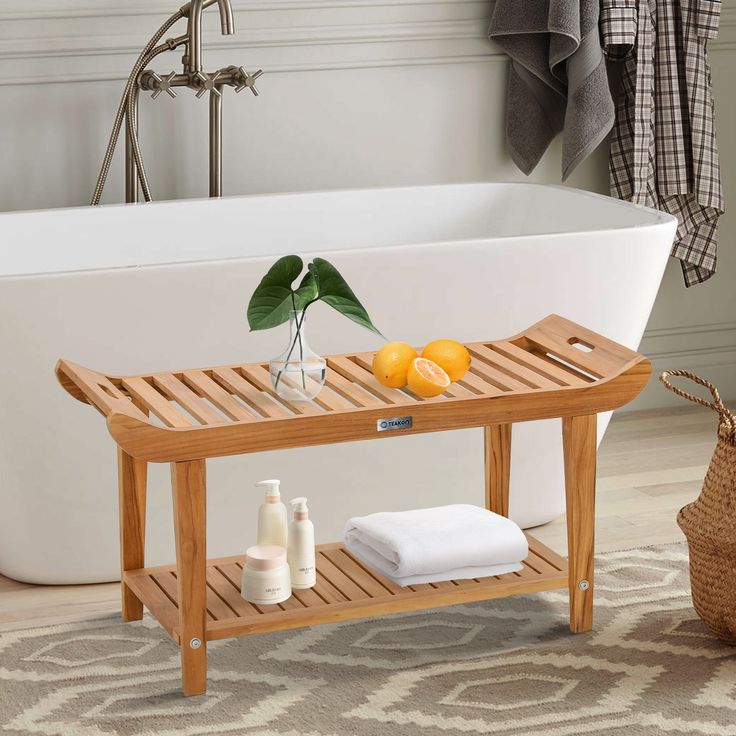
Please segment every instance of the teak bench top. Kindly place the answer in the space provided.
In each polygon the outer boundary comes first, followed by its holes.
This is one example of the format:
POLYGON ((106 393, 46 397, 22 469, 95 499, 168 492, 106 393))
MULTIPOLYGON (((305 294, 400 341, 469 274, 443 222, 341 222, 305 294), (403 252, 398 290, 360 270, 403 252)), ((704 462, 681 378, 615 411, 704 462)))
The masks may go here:
POLYGON ((470 371, 438 398, 422 399, 409 391, 385 388, 371 374, 372 353, 356 353, 329 357, 325 389, 311 402, 289 403, 274 393, 267 364, 235 365, 121 377, 106 375, 60 359, 56 369, 61 384, 74 397, 95 407, 106 417, 110 433, 121 448, 134 457, 153 462, 170 462, 390 436, 393 432, 380 432, 379 421, 410 415, 412 427, 402 426, 401 435, 540 419, 586 415, 614 409, 634 399, 651 374, 651 365, 645 357, 562 317, 551 315, 509 340, 467 344, 472 356, 470 371))

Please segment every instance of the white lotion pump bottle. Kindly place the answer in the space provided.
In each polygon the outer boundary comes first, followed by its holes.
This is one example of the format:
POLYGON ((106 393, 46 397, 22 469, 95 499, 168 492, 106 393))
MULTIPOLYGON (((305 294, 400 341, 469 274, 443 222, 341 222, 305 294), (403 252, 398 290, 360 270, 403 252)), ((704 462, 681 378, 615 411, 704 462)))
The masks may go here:
POLYGON ((265 498, 259 509, 258 519, 257 542, 258 546, 273 545, 286 548, 287 544, 287 513, 285 505, 280 500, 280 480, 273 479, 261 481, 254 484, 259 488, 265 488, 265 498))
POLYGON ((305 589, 314 587, 316 583, 315 544, 314 526, 308 515, 307 499, 303 497, 290 500, 294 513, 293 519, 289 525, 287 557, 291 573, 291 583, 293 589, 305 589))

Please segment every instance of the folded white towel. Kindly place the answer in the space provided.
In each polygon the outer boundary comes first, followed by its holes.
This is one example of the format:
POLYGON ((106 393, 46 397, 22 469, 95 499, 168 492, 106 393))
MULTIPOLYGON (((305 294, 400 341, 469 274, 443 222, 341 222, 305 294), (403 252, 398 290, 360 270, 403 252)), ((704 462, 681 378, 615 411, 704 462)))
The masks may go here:
POLYGON ((375 553, 364 555, 356 547, 351 547, 350 551, 353 556, 367 565, 379 571, 385 576, 402 587, 453 580, 461 580, 497 576, 521 570, 524 566, 520 563, 513 563, 485 566, 468 566, 431 574, 410 575, 402 577, 397 577, 379 569, 375 553))
POLYGON ((354 517, 347 522, 344 533, 344 540, 348 549, 363 561, 402 585, 495 575, 521 569, 520 562, 528 556, 528 546, 525 535, 513 521, 480 507, 464 504, 400 512, 381 512, 362 517, 354 517))

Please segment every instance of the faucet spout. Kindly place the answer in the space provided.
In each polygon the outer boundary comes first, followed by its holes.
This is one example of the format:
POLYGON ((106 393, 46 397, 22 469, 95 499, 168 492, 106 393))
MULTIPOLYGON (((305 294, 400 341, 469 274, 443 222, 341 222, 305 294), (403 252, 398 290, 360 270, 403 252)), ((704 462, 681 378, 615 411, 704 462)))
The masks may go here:
POLYGON ((232 8, 230 0, 192 0, 181 7, 181 14, 188 19, 188 45, 187 60, 185 66, 185 71, 194 73, 203 71, 202 58, 202 20, 203 10, 217 2, 219 9, 222 35, 231 35, 235 34, 235 28, 232 8))

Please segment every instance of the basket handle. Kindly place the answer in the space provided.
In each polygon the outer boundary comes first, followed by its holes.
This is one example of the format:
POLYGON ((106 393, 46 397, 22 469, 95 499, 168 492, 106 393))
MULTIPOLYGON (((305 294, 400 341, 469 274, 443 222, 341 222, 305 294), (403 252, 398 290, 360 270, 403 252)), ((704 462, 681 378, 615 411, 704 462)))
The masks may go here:
POLYGON ((659 379, 664 386, 678 395, 684 398, 716 411, 719 415, 722 423, 726 425, 732 434, 736 430, 736 418, 728 409, 724 404, 717 389, 710 381, 706 380, 691 372, 684 370, 666 370, 661 374, 659 379), (668 379, 671 377, 685 377, 702 386, 707 388, 710 392, 713 398, 713 402, 710 402, 705 399, 689 393, 673 385, 668 379))

